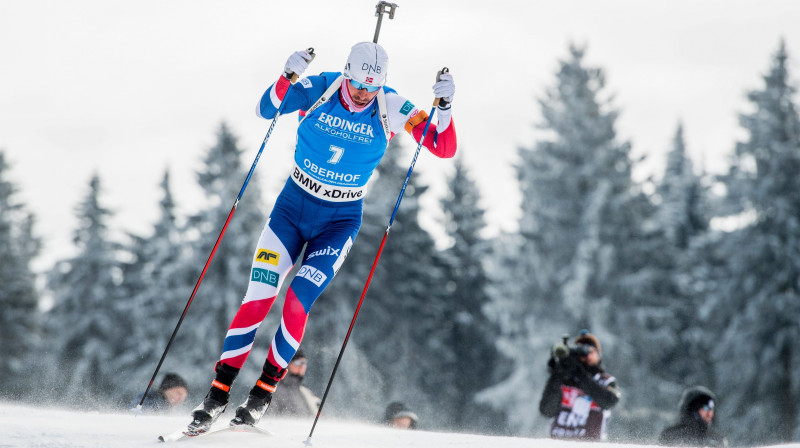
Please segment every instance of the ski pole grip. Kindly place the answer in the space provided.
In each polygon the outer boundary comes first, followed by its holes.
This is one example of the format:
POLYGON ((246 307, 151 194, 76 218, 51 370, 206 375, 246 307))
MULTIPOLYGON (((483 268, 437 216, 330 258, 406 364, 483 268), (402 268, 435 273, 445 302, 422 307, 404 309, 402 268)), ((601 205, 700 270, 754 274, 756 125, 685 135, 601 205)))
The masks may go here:
MULTIPOLYGON (((287 71, 285 74, 292 84, 293 84, 298 80, 298 76, 297 74, 290 71, 287 71)), ((310 46, 307 50, 311 57, 312 62, 315 57, 314 48, 310 46)))
MULTIPOLYGON (((441 75, 444 74, 449 73, 449 68, 445 67, 443 67, 443 69, 438 72, 437 71, 436 82, 439 82, 441 79, 441 75)), ((440 103, 441 103, 443 107, 448 103, 441 98, 435 98, 433 105, 435 107, 440 105, 440 103)))
POLYGON ((388 13, 389 15, 389 19, 394 19, 395 9, 399 7, 396 3, 392 3, 385 1, 380 1, 376 6, 376 11, 375 16, 379 17, 383 14, 388 13))

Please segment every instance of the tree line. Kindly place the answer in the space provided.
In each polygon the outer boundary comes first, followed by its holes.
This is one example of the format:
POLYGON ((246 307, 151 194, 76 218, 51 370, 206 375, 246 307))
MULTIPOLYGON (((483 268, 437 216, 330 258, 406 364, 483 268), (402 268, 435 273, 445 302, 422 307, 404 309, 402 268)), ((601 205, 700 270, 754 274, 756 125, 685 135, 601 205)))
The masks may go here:
MULTIPOLYGON (((752 110, 738 116, 745 137, 732 148, 726 173, 717 176, 699 171, 688 158, 682 124, 678 122, 663 174, 637 183, 632 177, 631 145, 616 134, 619 110, 608 97, 604 70, 584 62, 585 49, 571 46, 540 101, 541 115, 536 140, 518 150, 517 184, 522 194, 519 230, 488 239, 481 236, 486 225, 478 187, 458 156, 440 205, 445 214, 440 229, 450 243, 445 249, 419 223, 426 186, 412 175, 329 397, 328 413, 376 421, 387 403, 398 399, 414 407, 426 428, 540 436, 547 422, 537 412, 551 346, 564 334, 588 328, 602 340, 605 365, 621 386, 623 397, 608 427, 614 440, 648 442, 673 419, 682 388, 701 383, 716 392, 721 429, 735 445, 797 441, 800 381, 800 327, 800 124, 786 46, 782 41, 762 77, 763 84, 746 95, 752 110)), ((42 246, 34 230, 35 217, 16 198, 17 188, 8 178, 9 162, 0 150, 0 304, 3 308, 0 336, 3 348, 0 399, 70 405, 80 409, 125 405, 145 388, 186 303, 247 172, 234 132, 223 123, 195 178, 207 200, 201 210, 178 217, 168 169, 164 172, 158 218, 147 235, 128 233, 122 241, 112 238, 100 174, 92 176, 76 209, 75 256, 55 262, 41 289, 30 266, 42 246)), ((225 332, 245 292, 253 247, 273 198, 263 194, 256 174, 242 200, 161 370, 179 372, 191 384, 190 402, 198 402, 206 392, 225 332)), ((327 382, 397 198, 413 151, 400 137, 392 140, 366 198, 362 229, 344 267, 313 309, 303 346, 311 362, 307 383, 320 394, 327 382)), ((280 313, 273 311, 265 323, 236 388, 242 395, 256 379, 280 313)))

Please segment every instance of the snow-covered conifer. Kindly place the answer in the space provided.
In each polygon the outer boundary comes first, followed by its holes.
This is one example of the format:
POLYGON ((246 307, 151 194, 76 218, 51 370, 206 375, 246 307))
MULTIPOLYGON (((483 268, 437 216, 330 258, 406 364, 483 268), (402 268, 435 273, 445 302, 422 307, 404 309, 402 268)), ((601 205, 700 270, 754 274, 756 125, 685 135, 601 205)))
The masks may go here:
POLYGON ((54 355, 55 359, 51 372, 54 398, 72 403, 94 401, 111 396, 115 391, 118 378, 113 370, 112 361, 122 350, 127 334, 119 328, 124 325, 126 317, 121 311, 118 289, 121 274, 117 257, 119 245, 111 239, 108 223, 113 213, 102 204, 100 176, 94 175, 90 180, 88 193, 76 209, 79 222, 74 234, 74 241, 77 251, 73 257, 58 262, 49 279, 49 286, 53 294, 53 306, 46 315, 47 340, 48 352, 54 355))
POLYGON ((35 275, 31 267, 31 261, 39 253, 40 241, 33 233, 33 217, 15 197, 18 190, 14 183, 9 179, 10 167, 4 151, 0 151, 0 261, 0 307, 3 311, 0 315, 0 344, 3 348, 3 355, 0 359, 0 371, 5 373, 0 380, 0 396, 7 398, 18 398, 26 393, 33 385, 30 380, 30 362, 37 354, 40 336, 39 325, 38 296, 35 286, 35 275))
POLYGON ((714 354, 719 390, 725 391, 721 416, 737 424, 730 427, 731 437, 746 443, 782 443, 797 439, 800 407, 797 397, 800 390, 800 350, 796 349, 800 331, 798 320, 800 312, 800 127, 794 87, 789 72, 789 55, 782 41, 763 80, 763 86, 750 92, 747 97, 753 107, 752 112, 740 114, 740 122, 747 136, 736 145, 729 172, 722 179, 727 189, 729 202, 739 207, 740 227, 724 235, 715 249, 724 263, 725 281, 717 283, 717 288, 708 292, 708 304, 718 335, 714 354))

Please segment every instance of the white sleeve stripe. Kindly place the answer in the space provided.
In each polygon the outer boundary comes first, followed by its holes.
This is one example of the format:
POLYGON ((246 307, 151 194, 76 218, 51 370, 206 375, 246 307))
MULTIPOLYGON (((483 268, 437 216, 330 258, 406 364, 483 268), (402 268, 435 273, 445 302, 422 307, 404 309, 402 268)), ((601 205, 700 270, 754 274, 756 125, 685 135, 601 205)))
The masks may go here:
POLYGON ((271 86, 270 95, 270 99, 272 104, 276 109, 280 107, 281 103, 281 100, 277 97, 276 90, 276 85, 271 86))

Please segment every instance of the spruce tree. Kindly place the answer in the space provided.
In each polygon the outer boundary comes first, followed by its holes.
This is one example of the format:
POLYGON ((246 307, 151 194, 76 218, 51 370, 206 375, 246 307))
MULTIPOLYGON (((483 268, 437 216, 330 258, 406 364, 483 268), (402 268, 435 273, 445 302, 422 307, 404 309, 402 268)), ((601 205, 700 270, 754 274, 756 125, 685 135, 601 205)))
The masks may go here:
POLYGON ((694 172, 693 162, 686 153, 686 144, 684 136, 683 125, 679 123, 673 141, 672 150, 668 153, 667 162, 662 180, 657 186, 657 193, 659 197, 658 212, 658 220, 664 231, 664 235, 670 245, 678 249, 687 249, 693 237, 705 232, 709 228, 708 194, 700 176, 694 172))
MULTIPOLYGON (((265 222, 265 216, 258 176, 253 175, 242 197, 198 289, 172 349, 176 368, 187 376, 187 381, 207 385, 213 375, 214 362, 219 358, 227 329, 242 301, 248 285, 255 247, 265 222)), ((202 166, 197 173, 197 180, 206 200, 205 207, 190 216, 185 234, 190 235, 190 251, 184 258, 189 277, 198 279, 237 198, 250 166, 242 163, 242 152, 235 137, 224 122, 218 129, 216 143, 206 151, 202 166)), ((277 326, 268 325, 269 330, 259 333, 261 346, 267 347, 277 326)), ((254 352, 255 359, 246 364, 245 368, 259 372, 263 363, 262 354, 254 352)), ((185 293, 187 300, 192 291, 188 289, 185 293)))
POLYGON ((752 112, 740 115, 740 123, 746 132, 746 138, 737 144, 729 172, 722 179, 728 191, 729 204, 738 205, 743 224, 723 237, 716 249, 724 260, 727 279, 716 291, 710 291, 708 304, 718 334, 714 356, 717 368, 721 420, 736 423, 726 426, 732 440, 742 443, 775 444, 797 439, 798 428, 800 377, 800 350, 795 349, 800 332, 797 322, 800 315, 800 222, 800 125, 795 97, 796 92, 789 74, 788 52, 782 41, 768 71, 763 77, 764 87, 750 92, 747 97, 753 107, 752 112))
POLYGON ((596 334, 604 344, 604 355, 612 351, 616 341, 610 328, 610 315, 622 273, 629 268, 621 249, 632 239, 640 220, 637 202, 641 203, 631 179, 630 144, 618 141, 615 129, 618 114, 605 91, 605 75, 601 69, 585 66, 584 50, 571 45, 568 58, 560 62, 555 84, 540 102, 543 120, 539 127, 544 131, 531 149, 521 148, 518 175, 523 198, 517 250, 500 254, 499 264, 506 267, 499 280, 504 283, 494 291, 490 311, 505 333, 499 342, 504 353, 515 360, 513 370, 507 379, 482 393, 481 397, 507 413, 514 431, 526 434, 541 431, 544 422, 535 411, 547 375, 545 366, 552 346, 566 332, 573 337, 584 327, 596 334))
POLYGON ((30 381, 31 361, 36 357, 40 342, 38 297, 35 285, 35 275, 31 268, 31 261, 38 254, 40 247, 40 239, 33 234, 33 215, 27 212, 24 206, 16 200, 17 186, 9 179, 10 167, 4 151, 0 151, 0 261, 0 307, 3 311, 0 315, 0 343, 3 347, 3 355, 0 359, 0 370, 5 373, 0 380, 0 399, 18 399, 29 391, 35 385, 30 381))
MULTIPOLYGON (((658 236, 658 242, 648 256, 649 263, 664 273, 647 280, 657 286, 651 294, 654 300, 649 300, 664 312, 648 322, 650 327, 657 325, 658 329, 649 329, 645 337, 637 337, 638 350, 645 351, 647 346, 658 341, 663 348, 655 358, 650 358, 651 371, 665 382, 679 381, 682 387, 698 384, 713 386, 713 364, 708 354, 713 346, 712 340, 715 330, 707 325, 707 315, 701 311, 706 297, 698 288, 702 288, 706 272, 704 267, 708 254, 704 248, 710 234, 710 223, 712 203, 710 192, 702 173, 696 173, 693 164, 686 151, 683 125, 679 124, 674 137, 672 149, 669 153, 663 177, 657 186, 656 193, 659 199, 652 228, 658 236)), ((681 391, 673 390, 673 401, 681 391)), ((662 407, 657 403, 653 403, 655 408, 662 407)))
MULTIPOLYGON (((186 262, 188 250, 184 243, 183 232, 177 222, 174 199, 171 191, 169 171, 165 171, 161 185, 163 196, 159 204, 160 216, 154 225, 151 236, 130 235, 131 242, 128 248, 131 259, 122 266, 123 280, 120 288, 125 297, 126 331, 129 335, 124 349, 115 360, 116 370, 128 380, 120 383, 118 394, 125 405, 130 405, 132 397, 143 392, 166 346, 194 285, 187 270, 186 262)), ((173 369, 173 357, 168 357, 162 367, 162 373, 173 369)), ((185 377, 185 366, 181 366, 179 373, 185 377)))
POLYGON ((628 266, 617 290, 612 322, 624 341, 613 354, 614 362, 626 367, 614 372, 625 387, 625 395, 633 398, 615 412, 616 436, 630 440, 646 441, 657 437, 661 429, 672 422, 675 403, 684 387, 693 384, 708 373, 707 357, 703 356, 704 342, 695 330, 701 321, 697 310, 702 298, 695 295, 687 285, 690 272, 696 263, 689 248, 691 243, 704 234, 707 226, 705 190, 687 155, 682 126, 678 125, 663 177, 656 185, 656 192, 651 201, 642 200, 635 202, 639 214, 643 219, 631 241, 622 249, 628 259, 628 266))
POLYGON ((496 369, 501 358, 494 343, 498 332, 495 324, 488 319, 483 309, 486 303, 490 284, 484 264, 491 256, 491 245, 480 235, 486 226, 483 209, 479 205, 481 198, 477 187, 460 157, 456 156, 454 172, 448 183, 450 190, 441 203, 445 216, 444 229, 454 243, 444 253, 442 258, 445 272, 443 288, 445 305, 439 331, 442 335, 443 348, 439 353, 439 373, 428 378, 433 390, 437 391, 450 416, 447 424, 457 430, 497 431, 498 422, 503 419, 489 408, 475 401, 475 394, 497 380, 496 369), (480 375, 464 374, 479 371, 480 375))
POLYGON ((127 317, 121 312, 120 303, 121 299, 117 291, 120 272, 117 256, 119 245, 110 239, 108 222, 113 213, 102 204, 100 177, 95 174, 89 182, 89 192, 77 207, 78 227, 73 235, 77 253, 71 258, 58 262, 49 279, 49 287, 53 295, 53 306, 47 314, 47 344, 55 358, 52 374, 52 384, 55 399, 75 404, 107 400, 115 392, 119 379, 113 369, 113 360, 122 350, 122 343, 127 335, 118 329, 127 317))

